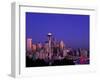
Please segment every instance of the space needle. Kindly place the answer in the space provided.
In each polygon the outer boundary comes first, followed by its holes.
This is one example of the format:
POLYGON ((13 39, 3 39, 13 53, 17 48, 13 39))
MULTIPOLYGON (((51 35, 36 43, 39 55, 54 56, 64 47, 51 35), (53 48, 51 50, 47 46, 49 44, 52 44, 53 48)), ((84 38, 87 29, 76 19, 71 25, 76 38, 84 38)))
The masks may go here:
POLYGON ((51 60, 52 57, 51 52, 52 54, 51 47, 52 37, 52 33, 48 33, 47 35, 48 39, 48 43, 49 53, 49 59, 51 60))

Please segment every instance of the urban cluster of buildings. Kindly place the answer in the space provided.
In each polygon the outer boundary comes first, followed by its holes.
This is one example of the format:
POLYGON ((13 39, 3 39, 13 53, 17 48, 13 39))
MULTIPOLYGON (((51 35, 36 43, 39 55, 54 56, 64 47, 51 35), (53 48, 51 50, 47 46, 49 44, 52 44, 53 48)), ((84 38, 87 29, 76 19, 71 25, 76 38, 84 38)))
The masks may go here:
MULTIPOLYGON (((59 65, 63 63, 63 65, 66 65, 68 63, 70 66, 70 62, 72 64, 89 64, 89 51, 85 49, 82 49, 80 48, 76 50, 71 48, 66 47, 66 45, 63 40, 59 41, 55 40, 52 35, 52 33, 48 33, 47 36, 47 41, 43 42, 45 43, 37 42, 39 43, 34 43, 32 42, 32 38, 27 38, 26 45, 26 63, 27 67, 31 66, 35 66, 37 64, 34 64, 35 62, 33 61, 39 60, 40 60, 40 61, 40 62, 38 61, 37 63, 39 63, 39 65, 37 66, 41 66, 41 63, 43 63, 43 62, 46 63, 48 64, 46 65, 51 65, 55 64, 55 65, 59 64, 59 65), (59 62, 60 60, 60 63, 54 62, 57 61, 59 62), (66 61, 63 60, 68 60, 66 61), (33 64, 35 65, 30 65, 33 64), (43 61, 41 62, 41 60, 43 61), (69 63, 67 62, 69 61, 69 63), (30 62, 31 60, 31 63, 30 62), (64 62, 61 62, 62 61, 64 62)), ((44 64, 43 66, 45 66, 44 64)))

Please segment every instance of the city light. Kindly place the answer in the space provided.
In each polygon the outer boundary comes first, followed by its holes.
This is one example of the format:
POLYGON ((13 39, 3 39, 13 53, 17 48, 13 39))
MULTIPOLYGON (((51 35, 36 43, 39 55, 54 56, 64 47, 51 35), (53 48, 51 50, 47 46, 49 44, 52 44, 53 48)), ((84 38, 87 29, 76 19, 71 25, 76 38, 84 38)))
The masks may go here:
POLYGON ((58 40, 56 41, 51 37, 53 36, 52 33, 48 33, 47 36, 48 34, 47 39, 47 41, 43 43, 39 42, 40 43, 35 43, 33 42, 32 44, 32 38, 27 38, 27 48, 26 52, 27 56, 26 57, 27 63, 27 67, 42 66, 46 66, 61 65, 68 65, 83 64, 89 64, 89 52, 85 49, 80 49, 82 48, 76 49, 77 50, 67 47, 63 40, 59 41, 58 40), (30 60, 32 61, 29 61, 30 60))

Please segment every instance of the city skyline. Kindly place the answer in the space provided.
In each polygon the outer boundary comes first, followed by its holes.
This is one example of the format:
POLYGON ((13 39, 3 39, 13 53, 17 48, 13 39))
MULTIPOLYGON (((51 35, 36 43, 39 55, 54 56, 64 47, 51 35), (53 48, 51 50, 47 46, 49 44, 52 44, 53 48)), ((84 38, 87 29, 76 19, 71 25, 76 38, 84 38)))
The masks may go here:
POLYGON ((47 39, 46 34, 47 36, 47 33, 51 32, 52 34, 58 41, 62 40, 66 43, 64 44, 69 44, 67 45, 73 48, 85 48, 89 49, 89 15, 82 15, 66 14, 59 14, 43 13, 36 13, 26 12, 26 39, 28 38, 32 38, 33 43, 42 42, 42 43, 46 41, 47 39))

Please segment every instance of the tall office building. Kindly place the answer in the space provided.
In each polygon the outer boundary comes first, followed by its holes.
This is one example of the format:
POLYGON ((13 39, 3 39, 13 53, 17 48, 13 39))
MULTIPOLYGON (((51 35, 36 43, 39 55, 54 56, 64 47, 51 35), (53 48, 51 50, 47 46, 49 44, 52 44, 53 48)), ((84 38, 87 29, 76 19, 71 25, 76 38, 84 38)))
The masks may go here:
POLYGON ((27 47, 27 51, 31 51, 32 49, 32 38, 28 38, 27 41, 27 45, 26 43, 27 47))
POLYGON ((63 49, 64 49, 65 45, 62 39, 60 42, 60 48, 63 49))
POLYGON ((32 44, 32 51, 36 51, 36 44, 32 44))

